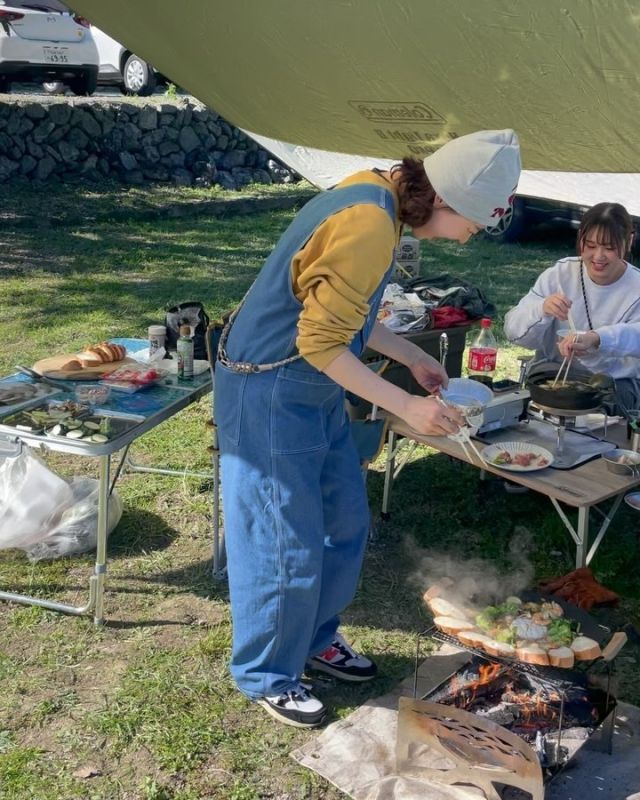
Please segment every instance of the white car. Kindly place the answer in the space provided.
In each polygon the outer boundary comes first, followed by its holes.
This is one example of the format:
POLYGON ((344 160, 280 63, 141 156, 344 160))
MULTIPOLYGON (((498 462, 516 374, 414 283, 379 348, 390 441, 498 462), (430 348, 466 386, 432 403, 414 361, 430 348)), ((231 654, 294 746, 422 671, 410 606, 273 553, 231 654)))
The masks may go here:
POLYGON ((159 80, 163 80, 153 66, 129 50, 95 26, 91 25, 92 34, 98 50, 99 58, 99 71, 98 80, 100 84, 110 84, 117 85, 126 93, 147 96, 153 93, 159 80))
POLYGON ((95 91, 98 75, 98 52, 87 21, 72 13, 56 0, 0 0, 0 91, 9 91, 12 82, 32 82, 59 81, 68 85, 72 92, 78 95, 90 95, 95 91))

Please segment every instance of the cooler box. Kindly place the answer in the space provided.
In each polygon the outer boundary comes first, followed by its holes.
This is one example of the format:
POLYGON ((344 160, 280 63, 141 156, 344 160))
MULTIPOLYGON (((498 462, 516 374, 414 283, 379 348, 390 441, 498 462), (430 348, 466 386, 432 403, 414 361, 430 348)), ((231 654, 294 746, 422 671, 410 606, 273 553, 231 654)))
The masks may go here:
MULTIPOLYGON (((450 328, 442 329, 432 329, 413 333, 399 334, 416 344, 427 353, 439 361, 440 354, 440 336, 443 332, 447 333, 449 346, 446 363, 447 372, 450 377, 461 377, 463 355, 465 347, 467 331, 472 327, 471 323, 450 328)), ((397 362, 392 361, 383 374, 383 378, 413 394, 425 395, 427 393, 416 382, 407 367, 397 362)), ((360 398, 356 398, 357 404, 348 403, 348 408, 351 419, 364 419, 371 410, 371 403, 360 398)), ((379 361, 383 356, 368 347, 361 356, 361 360, 365 363, 379 361)))

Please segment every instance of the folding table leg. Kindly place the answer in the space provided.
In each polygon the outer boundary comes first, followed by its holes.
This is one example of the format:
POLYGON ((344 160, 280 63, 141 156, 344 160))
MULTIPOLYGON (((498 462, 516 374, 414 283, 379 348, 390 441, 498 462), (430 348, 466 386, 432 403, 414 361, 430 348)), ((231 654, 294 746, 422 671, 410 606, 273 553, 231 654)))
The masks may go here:
POLYGON ((96 559, 94 574, 90 579, 95 588, 94 625, 100 625, 104 623, 103 609, 104 585, 107 567, 107 554, 108 506, 110 490, 110 455, 102 455, 99 460, 99 491, 96 559))

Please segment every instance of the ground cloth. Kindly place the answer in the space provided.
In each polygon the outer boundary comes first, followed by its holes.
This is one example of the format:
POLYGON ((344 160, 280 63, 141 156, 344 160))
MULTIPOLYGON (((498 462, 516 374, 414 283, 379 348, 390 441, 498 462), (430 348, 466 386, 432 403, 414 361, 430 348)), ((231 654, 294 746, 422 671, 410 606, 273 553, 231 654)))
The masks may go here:
MULTIPOLYGON (((330 725, 320 735, 292 753, 292 757, 325 778, 354 800, 477 800, 485 795, 476 788, 463 789, 396 775, 395 769, 395 751, 398 696, 413 696, 413 677, 401 684, 390 694, 369 701, 346 718, 330 725)), ((640 709, 621 702, 618 707, 618 715, 612 755, 597 751, 586 745, 578 753, 567 770, 546 788, 545 800, 589 800, 596 797, 600 800, 640 800, 640 709)), ((438 653, 426 659, 419 669, 418 698, 442 681, 468 659, 466 655, 445 645, 438 653)))

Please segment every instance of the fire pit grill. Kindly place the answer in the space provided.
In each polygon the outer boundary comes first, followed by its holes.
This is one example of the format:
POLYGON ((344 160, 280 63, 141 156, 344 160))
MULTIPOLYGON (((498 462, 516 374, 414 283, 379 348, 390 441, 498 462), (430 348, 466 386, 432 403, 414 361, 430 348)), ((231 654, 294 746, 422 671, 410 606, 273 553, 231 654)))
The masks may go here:
MULTIPOLYGON (((414 747, 410 737, 417 732, 425 736, 424 744, 441 752, 454 747, 457 766, 452 773, 425 766, 423 774, 450 783, 457 776, 472 775, 482 760, 482 752, 489 758, 487 769, 496 751, 486 749, 486 731, 493 731, 493 736, 509 736, 513 753, 515 740, 520 739, 533 760, 540 760, 537 780, 529 770, 527 790, 537 796, 543 785, 561 772, 595 731, 602 731, 601 746, 611 754, 617 702, 611 690, 615 657, 626 640, 625 634, 615 633, 605 648, 604 642, 612 633, 584 611, 562 602, 566 617, 580 623, 581 632, 603 645, 603 657, 595 661, 579 661, 570 669, 532 664, 505 657, 495 656, 465 644, 433 626, 417 635, 414 699, 411 707, 401 708, 398 727, 398 759, 409 769, 422 769, 404 758, 414 747), (449 644, 470 654, 469 660, 445 680, 418 699, 418 669, 421 663, 421 643, 427 637, 438 642, 449 644), (446 741, 452 736, 462 736, 463 748, 446 741), (475 730, 478 738, 474 745, 475 730), (451 734, 454 729, 462 733, 451 734), (475 671, 481 679, 474 678, 475 671)), ((517 760, 502 766, 502 783, 522 786, 520 768, 525 763, 517 760)))

